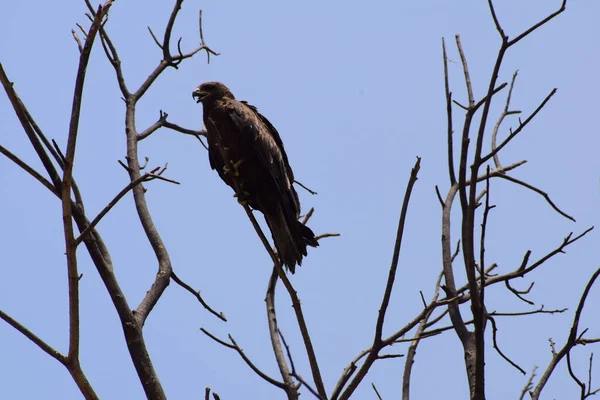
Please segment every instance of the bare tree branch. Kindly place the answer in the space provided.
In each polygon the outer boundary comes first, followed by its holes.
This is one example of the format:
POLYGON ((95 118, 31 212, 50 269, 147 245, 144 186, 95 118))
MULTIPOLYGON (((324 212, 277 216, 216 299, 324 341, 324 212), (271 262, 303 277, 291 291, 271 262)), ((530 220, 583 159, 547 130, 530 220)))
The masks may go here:
POLYGON ((96 217, 91 223, 79 236, 75 241, 74 245, 77 246, 80 244, 85 237, 100 221, 118 202, 121 199, 131 190, 136 186, 144 182, 150 181, 158 177, 155 173, 160 170, 160 167, 156 167, 151 171, 146 173, 135 180, 130 182, 126 187, 122 189, 96 217))
MULTIPOLYGON (((297 399, 299 395, 295 384, 292 378, 292 373, 287 364, 280 340, 282 338, 277 324, 277 320, 275 304, 275 291, 278 275, 277 266, 274 265, 267 289, 265 300, 267 311, 269 333, 276 360, 285 385, 285 389, 288 399, 297 399)), ((291 363, 291 357, 289 357, 291 363)))
POLYGON ((528 116, 524 121, 520 123, 518 127, 513 132, 512 129, 509 136, 496 147, 488 154, 482 157, 478 162, 480 165, 486 162, 501 150, 518 134, 526 127, 545 106, 550 99, 555 95, 557 89, 553 89, 540 104, 533 113, 528 116))
POLYGON ((520 400, 524 400, 525 396, 533 387, 533 379, 535 378, 536 374, 537 367, 534 367, 531 374, 526 383, 522 389, 519 399, 520 400))
POLYGON ((209 332, 205 329, 201 327, 201 331, 206 335, 218 343, 228 348, 235 350, 252 370, 258 375, 266 381, 271 384, 282 389, 286 389, 285 383, 277 381, 266 374, 259 369, 254 364, 246 355, 236 342, 231 335, 228 336, 231 343, 228 343, 220 339, 209 332))
MULTIPOLYGON (((324 386, 316 356, 304 317, 300 301, 296 291, 293 287, 281 265, 279 260, 264 234, 252 212, 247 204, 242 204, 244 209, 263 245, 272 259, 278 274, 291 299, 292 304, 305 346, 314 381, 319 395, 323 398, 327 398, 324 386)), ((240 192, 236 188, 236 193, 240 192)))
POLYGON ((307 214, 306 214, 302 220, 302 222, 305 226, 306 225, 308 221, 312 216, 313 215, 315 210, 314 207, 311 207, 311 208, 307 214))
POLYGON ((373 363, 377 360, 378 354, 385 345, 382 337, 383 327, 396 275, 407 212, 412 190, 418 178, 418 174, 420 167, 421 158, 417 157, 416 163, 412 169, 406 190, 401 210, 395 244, 387 282, 378 315, 373 342, 372 346, 364 362, 352 380, 341 394, 340 399, 346 400, 350 398, 355 390, 365 377, 373 363))
POLYGON ((524 302, 531 305, 534 305, 534 302, 528 300, 521 295, 526 294, 528 294, 534 285, 535 282, 531 282, 531 283, 528 289, 524 291, 519 291, 513 288, 510 283, 510 280, 506 280, 505 283, 506 287, 518 298, 524 302))
MULTIPOLYGON (((433 308, 428 314, 426 314, 419 324, 414 339, 409 346, 405 362, 405 366, 403 374, 402 385, 402 400, 410 400, 410 382, 412 374, 412 369, 417 349, 421 339, 421 336, 427 325, 429 319, 433 312, 433 308)), ((437 278, 434 290, 434 295, 430 303, 434 303, 438 300, 443 274, 443 269, 437 278)))
MULTIPOLYGON (((82 49, 78 74, 76 81, 67 148, 64 157, 56 146, 52 147, 41 132, 21 101, 0 65, 0 80, 28 138, 50 177, 51 183, 44 181, 40 174, 8 154, 4 153, 47 187, 52 186, 55 194, 59 194, 63 201, 63 215, 65 222, 65 235, 68 246, 67 255, 74 254, 72 250, 75 241, 71 219, 71 216, 77 224, 79 231, 86 234, 81 237, 112 299, 122 324, 130 354, 147 397, 151 399, 166 399, 146 350, 141 330, 140 315, 144 320, 153 302, 142 303, 148 307, 139 309, 137 313, 132 312, 115 278, 109 253, 100 236, 85 215, 83 209, 83 202, 75 184, 72 173, 75 151, 84 74, 92 41, 97 32, 100 32, 103 48, 117 75, 117 79, 128 109, 125 120, 133 121, 135 117, 135 102, 141 97, 140 92, 134 100, 127 89, 117 51, 104 29, 105 16, 111 1, 100 6, 96 12, 88 0, 85 1, 91 13, 87 16, 92 22, 90 32, 84 32, 86 43, 82 49), (63 171, 63 179, 59 176, 47 151, 51 153, 63 171), (76 203, 72 202, 70 195, 71 189, 75 195, 76 203)), ((78 357, 78 340, 71 334, 67 367, 86 398, 96 398, 80 367, 78 357)), ((70 304, 70 332, 75 333, 78 326, 74 305, 77 300, 75 291, 80 276, 76 274, 76 265, 71 258, 69 264, 70 304)), ((178 62, 189 55, 179 54, 171 61, 178 62)), ((160 175, 160 171, 153 179, 175 182, 160 175)), ((170 274, 159 282, 169 282, 170 274)), ((134 128, 131 132, 135 133, 135 123, 127 125, 134 128)), ((132 157, 128 157, 129 162, 136 161, 132 157)), ((133 183, 141 174, 137 176, 131 179, 133 183)), ((128 168, 131 177, 133 168, 128 168)))
POLYGON ((378 399, 381 400, 383 400, 374 383, 373 382, 371 383, 373 390, 374 390, 376 394, 378 399))
POLYGON ((305 386, 313 396, 320 400, 328 400, 322 398, 314 388, 312 388, 310 384, 305 381, 302 377, 297 371, 295 367, 295 364, 293 360, 290 348, 285 339, 285 338, 280 330, 278 330, 279 335, 284 346, 292 369, 290 375, 297 379, 300 383, 300 384, 305 386))
MULTIPOLYGON (((177 67, 183 60, 191 57, 202 49, 215 54, 205 44, 201 38, 202 43, 195 51, 175 56, 171 55, 170 48, 171 33, 183 0, 176 0, 165 30, 164 40, 161 46, 163 53, 163 58, 148 77, 134 93, 130 93, 126 86, 118 54, 108 35, 104 29, 100 30, 106 55, 115 70, 121 91, 126 104, 126 111, 125 120, 127 136, 127 154, 128 170, 132 183, 141 177, 137 146, 140 137, 135 126, 135 106, 158 77, 169 67, 177 67)), ((158 271, 156 279, 135 311, 135 315, 139 325, 143 326, 146 319, 168 285, 171 277, 172 267, 169 255, 155 226, 148 209, 143 188, 139 186, 133 186, 133 192, 135 205, 140 220, 158 261, 158 271)), ((166 121, 166 117, 161 116, 158 123, 174 129, 179 127, 166 121)), ((151 127, 142 138, 152 133, 155 129, 151 127)))
POLYGON ((454 155, 453 133, 452 100, 452 93, 449 88, 448 65, 448 60, 444 38, 442 38, 443 63, 444 67, 444 75, 445 91, 446 103, 447 125, 448 171, 449 171, 450 185, 454 185, 457 181, 454 166, 454 155))
MULTIPOLYGON (((492 132, 491 141, 492 151, 494 151, 497 146, 496 144, 497 134, 500 127, 504 119, 508 116, 512 114, 520 113, 520 111, 509 111, 510 103, 515 81, 519 71, 515 71, 512 78, 508 93, 507 98, 504 109, 494 127, 492 132)), ((495 167, 497 168, 501 168, 501 164, 497 153, 493 156, 495 167)))
POLYGON ((488 315, 488 320, 491 322, 492 326, 492 330, 493 346, 499 355, 511 365, 519 371, 524 375, 526 375, 526 372, 518 365, 502 352, 498 344, 497 337, 497 331, 498 331, 496 323, 494 318, 488 315))
MULTIPOLYGON (((498 282, 502 282, 519 277, 521 277, 525 275, 544 264, 548 260, 558 254, 564 253, 564 249, 582 238, 595 228, 591 227, 575 237, 572 237, 573 233, 571 233, 564 238, 561 244, 528 267, 524 264, 515 270, 511 272, 493 277, 490 277, 486 282, 486 286, 494 284, 498 282)), ((467 286, 463 286, 456 292, 461 293, 467 291, 467 286)), ((468 297, 468 294, 464 295, 468 297)))
POLYGON ((567 0, 563 0, 559 9, 531 27, 513 39, 507 42, 507 46, 511 46, 515 44, 548 22, 553 19, 564 11, 566 7, 567 0))
POLYGON ((455 38, 457 46, 463 67, 463 70, 465 78, 465 84, 467 89, 468 97, 468 101, 469 105, 467 109, 472 108, 475 104, 475 100, 473 92, 471 80, 466 58, 463 50, 459 35, 456 35, 455 38))
POLYGON ((199 47, 185 54, 179 53, 179 55, 173 56, 170 50, 170 43, 172 31, 176 18, 183 2, 183 0, 176 0, 165 30, 163 42, 160 46, 163 52, 163 58, 159 64, 150 74, 134 94, 132 94, 132 99, 135 103, 141 98, 154 82, 162 73, 166 68, 171 67, 177 68, 182 61, 193 56, 203 50, 210 54, 219 55, 208 47, 204 41, 202 29, 202 23, 201 12, 199 18, 200 40, 201 42, 199 47))
POLYGON ((80 333, 79 308, 79 275, 77 266, 76 247, 74 233, 71 196, 71 191, 73 178, 72 176, 83 91, 87 67, 93 44, 97 33, 104 18, 111 6, 113 0, 108 0, 102 5, 98 6, 98 8, 82 49, 75 84, 67 145, 61 189, 62 211, 67 260, 69 304, 69 347, 66 366, 86 399, 93 399, 98 398, 82 371, 79 362, 80 333))
POLYGON ((540 194, 555 211, 564 217, 574 222, 577 222, 573 217, 567 214, 558 208, 550 198, 548 194, 540 189, 537 188, 527 183, 515 178, 511 177, 507 175, 503 175, 498 177, 520 185, 537 193, 540 194))
POLYGON ((197 131, 185 128, 173 123, 167 121, 168 115, 167 113, 160 110, 159 120, 153 124, 142 132, 137 135, 137 140, 140 141, 146 138, 159 129, 164 127, 186 134, 198 137, 201 143, 204 144, 200 138, 200 136, 206 136, 206 130, 197 131))
POLYGON ((205 309, 218 318, 226 322, 227 320, 223 312, 218 312, 211 308, 203 299, 200 295, 200 291, 196 291, 189 285, 183 281, 176 275, 173 270, 171 273, 171 278, 179 285, 189 292, 193 294, 202 305, 205 309))
POLYGON ((67 361, 67 357, 66 357, 49 345, 23 325, 11 317, 7 314, 0 310, 0 318, 6 322, 36 345, 47 354, 61 363, 61 364, 66 365, 67 361))
POLYGON ((333 237, 338 237, 342 235, 339 233, 324 233, 315 236, 315 240, 319 241, 324 238, 333 237))
POLYGON ((83 46, 81 41, 77 33, 73 28, 71 31, 73 37, 76 42, 80 53, 82 53, 83 49, 83 46))
MULTIPOLYGON (((382 348, 392 345, 401 341, 411 341, 415 339, 405 340, 401 340, 399 339, 419 324, 428 313, 438 307, 445 306, 456 301, 456 298, 451 298, 446 300, 440 300, 430 304, 425 308, 403 327, 388 337, 382 340, 382 348)), ((362 351, 346 366, 334 388, 331 398, 333 400, 338 399, 342 389, 357 370, 357 363, 363 358, 372 352, 372 347, 362 351)))
POLYGON ((568 338, 564 346, 557 352, 553 352, 552 358, 547 368, 541 376, 540 380, 531 394, 532 400, 539 400, 542 391, 554 370, 563 357, 567 355, 577 343, 579 323, 582 312, 588 295, 596 280, 600 274, 600 268, 598 268, 588 282, 583 292, 576 310, 568 338))
POLYGON ((60 196, 55 187, 38 172, 31 167, 7 149, 0 145, 0 152, 28 173, 49 190, 58 197, 60 196))
POLYGON ((310 189, 300 182, 296 180, 293 181, 305 190, 312 195, 317 195, 318 193, 310 189))

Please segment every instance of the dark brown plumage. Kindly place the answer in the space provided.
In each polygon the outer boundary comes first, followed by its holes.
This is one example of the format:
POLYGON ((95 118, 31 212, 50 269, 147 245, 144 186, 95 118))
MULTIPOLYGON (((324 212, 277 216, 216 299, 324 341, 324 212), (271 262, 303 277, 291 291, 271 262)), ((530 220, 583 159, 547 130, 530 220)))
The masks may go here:
POLYGON ((279 134, 272 124, 252 106, 242 101, 238 101, 226 86, 218 82, 206 82, 194 90, 193 97, 203 104, 203 118, 207 132, 210 164, 212 169, 216 169, 222 180, 235 190, 240 202, 246 201, 252 208, 262 212, 271 231, 280 260, 294 273, 296 264, 301 265, 302 259, 307 253, 306 246, 319 246, 313 232, 298 220, 300 213, 300 206, 298 195, 293 186, 294 176, 279 134))

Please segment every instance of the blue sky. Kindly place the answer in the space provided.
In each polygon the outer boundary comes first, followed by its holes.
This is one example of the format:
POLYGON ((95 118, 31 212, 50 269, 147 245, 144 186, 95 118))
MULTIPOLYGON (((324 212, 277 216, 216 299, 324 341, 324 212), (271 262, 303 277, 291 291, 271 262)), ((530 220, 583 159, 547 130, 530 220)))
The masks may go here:
MULTIPOLYGON (((168 112, 171 121, 193 129, 201 128, 202 108, 191 100, 191 91, 201 82, 215 80, 225 82, 238 97, 256 105, 281 132, 296 178, 319 193, 316 197, 299 190, 304 210, 317 208, 310 224, 314 231, 343 233, 312 250, 293 280, 299 292, 329 393, 346 365, 370 343, 390 261, 403 191, 416 156, 422 157, 422 167, 411 203, 396 285, 384 332, 393 332, 421 310, 420 289, 428 299, 441 264, 440 231, 441 214, 433 186, 447 192, 445 106, 440 38, 447 39, 453 97, 466 103, 462 73, 453 38, 459 32, 469 62, 476 98, 484 95, 499 41, 484 1, 430 1, 410 2, 185 2, 173 35, 183 36, 183 47, 190 50, 198 41, 197 10, 203 8, 205 41, 220 54, 207 65, 203 54, 162 75, 138 107, 137 124, 140 131, 158 119, 159 109, 168 112)), ((282 393, 257 377, 233 351, 223 348, 200 333, 201 326, 224 338, 230 332, 261 369, 279 378, 270 346, 263 300, 271 269, 268 257, 232 193, 209 168, 206 151, 193 138, 163 129, 140 144, 140 155, 150 157, 150 166, 169 164, 166 175, 183 183, 178 186, 156 181, 147 185, 149 206, 179 276, 200 290, 209 304, 226 314, 230 322, 222 323, 202 309, 188 293, 171 284, 146 323, 145 337, 153 362, 170 399, 200 398, 208 385, 224 398, 281 398, 282 393)), ((557 205, 578 219, 574 224, 553 212, 541 197, 504 181, 492 181, 492 202, 486 259, 500 264, 500 272, 515 269, 529 248, 535 259, 556 247, 570 231, 580 232, 599 221, 598 173, 600 165, 597 123, 600 59, 598 2, 571 0, 564 14, 509 51, 499 79, 507 82, 516 68, 519 73, 512 104, 526 115, 556 86, 558 93, 534 122, 505 149, 501 162, 529 161, 512 174, 547 191, 557 205)), ((5 193, 0 211, 0 246, 3 255, 0 306, 55 347, 66 352, 68 336, 67 282, 59 201, 5 158, 0 158, 0 182, 5 193)), ((87 25, 84 2, 73 2, 60 8, 52 2, 5 2, 0 20, 0 60, 27 106, 48 136, 65 145, 78 53, 70 32, 77 22, 87 25)), ((99 46, 93 50, 85 91, 75 173, 89 216, 94 216, 128 181, 117 161, 125 156, 124 109, 112 70, 99 46)), ((550 308, 570 307, 564 315, 499 320, 502 349, 529 372, 535 364, 544 369, 550 359, 549 338, 563 344, 582 288, 598 264, 598 235, 595 231, 519 284, 523 287, 536 280, 531 299, 550 308)), ((80 250, 83 367, 101 399, 140 399, 144 397, 127 352, 116 313, 88 255, 80 250)), ((82 397, 65 369, 4 323, 0 323, 0 397, 10 399, 78 399, 82 397)), ((118 0, 113 6, 107 28, 120 52, 129 86, 135 89, 160 60, 161 54, 146 31, 147 24, 162 34, 172 3, 118 0)), ((157 265, 136 216, 131 196, 125 197, 98 226, 111 252, 117 275, 131 305, 138 304, 154 278, 157 265)), ((467 391, 460 342, 452 333, 423 341, 417 355, 412 384, 414 398, 465 398, 467 391)), ((507 33, 515 35, 558 7, 559 1, 530 1, 498 5, 498 15, 507 33)), ((526 378, 489 350, 487 383, 489 399, 517 398, 526 378)), ((378 361, 354 397, 361 399, 376 398, 369 384, 374 382, 385 399, 399 397, 403 359, 378 361)), ((2 144, 41 170, 5 96, 0 96, 2 144)), ((310 375, 289 301, 282 291, 278 294, 279 319, 302 375, 310 375)), ((548 398, 572 399, 578 391, 562 363, 546 390, 548 398)), ((511 311, 528 309, 499 287, 488 292, 488 310, 511 311)), ((590 295, 582 323, 592 337, 600 336, 597 314, 600 297, 598 288, 590 295)), ((581 376, 586 376, 590 347, 575 349, 574 366, 581 376)), ((502 133, 518 121, 509 118, 502 133)))

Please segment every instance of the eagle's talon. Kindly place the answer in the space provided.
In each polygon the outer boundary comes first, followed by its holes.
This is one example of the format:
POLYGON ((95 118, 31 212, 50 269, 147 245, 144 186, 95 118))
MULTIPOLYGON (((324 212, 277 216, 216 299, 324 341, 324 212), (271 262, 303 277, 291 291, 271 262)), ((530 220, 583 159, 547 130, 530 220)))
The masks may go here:
POLYGON ((236 162, 232 161, 234 160, 229 160, 229 164, 231 165, 231 169, 229 166, 225 165, 223 169, 226 175, 233 170, 233 176, 238 177, 240 176, 239 172, 239 168, 243 163, 244 161, 245 160, 241 159, 236 162))
POLYGON ((245 160, 241 159, 236 162, 235 162, 232 160, 230 160, 230 164, 235 168, 237 168, 241 165, 242 165, 244 161, 245 160))
POLYGON ((236 198, 237 198, 238 203, 242 205, 247 205, 248 203, 249 192, 243 191, 240 192, 242 193, 236 193, 232 196, 236 198))

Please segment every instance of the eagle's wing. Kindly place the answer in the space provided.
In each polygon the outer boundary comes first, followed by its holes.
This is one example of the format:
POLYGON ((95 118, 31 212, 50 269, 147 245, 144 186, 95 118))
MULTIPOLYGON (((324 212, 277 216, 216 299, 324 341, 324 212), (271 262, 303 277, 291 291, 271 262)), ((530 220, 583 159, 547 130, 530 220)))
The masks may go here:
POLYGON ((261 164, 260 168, 269 174, 272 181, 278 189, 279 195, 287 215, 295 219, 299 216, 300 208, 298 196, 293 186, 294 178, 279 133, 267 119, 257 111, 256 107, 251 106, 244 102, 233 101, 228 104, 229 112, 232 121, 248 146, 251 146, 261 164))
POLYGON ((249 104, 245 101, 240 101, 245 105, 253 111, 260 119, 266 126, 273 139, 277 145, 281 152, 287 173, 289 179, 293 185, 294 179, 293 172, 289 164, 288 158, 282 141, 280 136, 276 128, 272 125, 268 119, 261 114, 255 106, 249 104))
MULTIPOLYGON (((225 164, 219 151, 214 149, 221 140, 220 137, 220 133, 214 120, 208 117, 208 124, 206 124, 210 126, 210 134, 207 135, 208 145, 209 149, 208 154, 209 161, 211 169, 216 170, 223 181, 227 182, 227 180, 223 170, 223 167, 225 164), (218 137, 213 137, 216 135, 218 137)), ((209 130, 207 125, 207 131, 209 130)))

